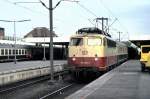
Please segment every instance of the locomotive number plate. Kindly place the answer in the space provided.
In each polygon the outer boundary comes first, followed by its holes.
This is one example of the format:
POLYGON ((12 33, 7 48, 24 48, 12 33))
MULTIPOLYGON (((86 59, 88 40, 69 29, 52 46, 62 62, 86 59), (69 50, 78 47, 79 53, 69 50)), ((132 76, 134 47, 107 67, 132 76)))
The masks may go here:
POLYGON ((82 51, 82 55, 87 55, 88 53, 88 51, 84 50, 82 51))

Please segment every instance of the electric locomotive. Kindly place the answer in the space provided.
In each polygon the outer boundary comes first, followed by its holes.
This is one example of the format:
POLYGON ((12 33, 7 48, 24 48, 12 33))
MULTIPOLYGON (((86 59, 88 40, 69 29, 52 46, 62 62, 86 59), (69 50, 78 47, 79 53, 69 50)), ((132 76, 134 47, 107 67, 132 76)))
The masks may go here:
POLYGON ((68 47, 68 64, 70 67, 71 72, 77 76, 81 76, 79 74, 83 72, 94 72, 98 73, 105 72, 111 69, 112 69, 112 67, 119 63, 124 61, 127 60, 128 55, 127 50, 127 46, 124 44, 120 42, 117 42, 111 39, 110 35, 107 34, 97 28, 82 28, 77 31, 76 35, 72 36, 70 39, 70 43, 68 47))

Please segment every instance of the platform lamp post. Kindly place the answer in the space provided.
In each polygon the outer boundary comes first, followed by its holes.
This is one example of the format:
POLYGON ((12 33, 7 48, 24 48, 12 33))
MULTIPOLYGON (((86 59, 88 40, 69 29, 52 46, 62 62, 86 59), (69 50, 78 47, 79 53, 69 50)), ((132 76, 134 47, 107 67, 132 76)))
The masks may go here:
POLYGON ((72 0, 62 0, 58 1, 58 2, 53 8, 53 4, 52 6, 53 2, 52 1, 54 0, 49 0, 49 7, 46 6, 45 3, 44 3, 40 0, 38 1, 40 2, 16 2, 13 4, 22 3, 41 3, 45 8, 49 10, 49 20, 50 34, 50 67, 51 77, 51 81, 55 80, 54 79, 54 74, 53 59, 53 11, 56 7, 57 9, 57 7, 62 1, 73 2, 79 3, 78 2, 80 1, 72 0))
POLYGON ((44 48, 43 57, 43 61, 46 61, 45 52, 45 39, 46 35, 44 31, 44 48))
POLYGON ((14 24, 14 51, 15 49, 14 54, 14 64, 18 63, 17 62, 16 53, 16 22, 21 22, 30 21, 32 20, 0 20, 0 21, 5 22, 10 22, 14 24))
POLYGON ((49 0, 49 8, 40 0, 40 1, 43 6, 49 10, 49 17, 50 31, 50 62, 51 70, 50 68, 51 72, 51 81, 55 80, 54 79, 54 73, 53 60, 53 10, 63 1, 74 2, 78 2, 80 1, 70 0, 60 0, 53 8, 53 4, 52 6, 53 2, 52 1, 54 0, 49 0))

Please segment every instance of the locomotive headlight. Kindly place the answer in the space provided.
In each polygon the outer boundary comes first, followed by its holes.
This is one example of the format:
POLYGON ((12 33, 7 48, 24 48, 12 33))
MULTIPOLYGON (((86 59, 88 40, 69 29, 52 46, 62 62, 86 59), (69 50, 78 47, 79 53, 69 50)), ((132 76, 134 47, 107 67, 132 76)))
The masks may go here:
POLYGON ((75 61, 77 59, 73 57, 72 60, 75 61))
POLYGON ((98 60, 97 56, 94 60, 97 61, 98 60))
POLYGON ((98 55, 96 53, 95 56, 94 60, 97 61, 98 59, 98 55))

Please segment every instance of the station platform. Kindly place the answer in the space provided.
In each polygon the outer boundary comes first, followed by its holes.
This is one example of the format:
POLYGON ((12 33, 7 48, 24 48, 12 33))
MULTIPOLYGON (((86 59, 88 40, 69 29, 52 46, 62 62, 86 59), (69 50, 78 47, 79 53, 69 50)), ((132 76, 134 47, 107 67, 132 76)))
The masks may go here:
POLYGON ((150 73, 148 72, 141 72, 140 66, 140 62, 137 60, 130 60, 122 64, 118 67, 105 74, 89 84, 83 88, 79 90, 71 95, 65 98, 66 99, 150 99, 150 73))
MULTIPOLYGON (((46 60, 48 61, 23 61, 17 62, 15 65, 14 62, 2 63, 0 63, 0 75, 2 73, 17 71, 31 69, 35 68, 44 67, 50 66, 50 61, 46 60)), ((55 60, 54 62, 54 66, 57 65, 65 64, 68 62, 64 60, 65 61, 61 61, 55 60)))
MULTIPOLYGON (((4 85, 20 81, 32 78, 46 75, 50 74, 50 61, 24 61, 20 62, 17 62, 15 65, 14 62, 4 63, 0 63, 0 86, 3 85, 4 85)), ((65 60, 63 61, 56 61, 52 62, 54 63, 54 72, 59 72, 64 70, 67 63, 67 61, 65 60)))

